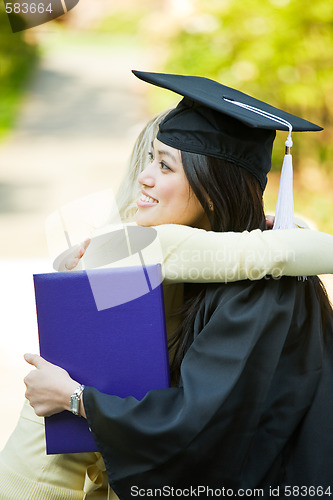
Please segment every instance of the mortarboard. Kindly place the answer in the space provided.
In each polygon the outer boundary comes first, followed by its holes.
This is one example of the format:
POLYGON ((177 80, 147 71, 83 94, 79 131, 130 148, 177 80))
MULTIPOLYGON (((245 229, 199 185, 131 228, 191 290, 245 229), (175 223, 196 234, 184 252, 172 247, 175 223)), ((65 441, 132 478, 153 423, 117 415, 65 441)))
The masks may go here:
POLYGON ((237 164, 251 172, 258 180, 264 191, 267 181, 267 174, 271 168, 271 158, 273 144, 277 130, 287 130, 286 153, 281 176, 274 228, 284 228, 293 227, 292 162, 290 151, 292 144, 291 131, 321 131, 321 127, 301 118, 281 110, 241 92, 204 77, 133 71, 134 75, 144 81, 180 94, 183 98, 175 109, 171 111, 161 123, 157 137, 161 142, 180 150, 224 159, 237 164))

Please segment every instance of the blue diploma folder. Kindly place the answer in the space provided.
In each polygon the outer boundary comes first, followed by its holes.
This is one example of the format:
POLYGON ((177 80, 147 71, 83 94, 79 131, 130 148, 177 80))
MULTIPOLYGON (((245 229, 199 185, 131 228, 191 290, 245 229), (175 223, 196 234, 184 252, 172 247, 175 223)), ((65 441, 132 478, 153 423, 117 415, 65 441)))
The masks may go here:
MULTIPOLYGON (((159 265, 143 267, 113 268, 67 273, 34 274, 34 279, 40 349, 41 355, 49 361, 62 367, 68 371, 73 379, 85 385, 94 386, 102 392, 122 397, 132 396, 141 400, 149 390, 169 387, 169 370, 161 271, 159 265)), ((66 411, 45 419, 47 454, 53 454, 98 451, 86 420, 66 411)))

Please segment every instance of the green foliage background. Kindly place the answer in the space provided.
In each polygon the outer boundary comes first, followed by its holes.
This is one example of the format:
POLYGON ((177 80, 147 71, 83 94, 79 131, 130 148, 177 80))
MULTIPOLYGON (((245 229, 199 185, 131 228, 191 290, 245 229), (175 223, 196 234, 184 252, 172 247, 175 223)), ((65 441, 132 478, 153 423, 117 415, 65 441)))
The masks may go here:
POLYGON ((23 91, 29 77, 33 72, 38 59, 38 50, 36 44, 26 42, 26 32, 12 33, 8 18, 4 10, 4 4, 0 1, 0 140, 13 124, 23 91))
MULTIPOLYGON (((200 75, 216 79, 224 84, 238 89, 324 126, 326 132, 319 134, 308 134, 305 142, 302 137, 302 146, 322 168, 331 168, 333 148, 330 139, 332 135, 333 101, 333 3, 326 0, 270 0, 266 1, 258 0, 197 0, 194 4, 196 9, 191 15, 178 21, 172 30, 163 30, 159 43, 165 46, 165 56, 161 58, 160 69, 169 72, 200 75)), ((299 142, 295 136, 295 147, 299 142)))

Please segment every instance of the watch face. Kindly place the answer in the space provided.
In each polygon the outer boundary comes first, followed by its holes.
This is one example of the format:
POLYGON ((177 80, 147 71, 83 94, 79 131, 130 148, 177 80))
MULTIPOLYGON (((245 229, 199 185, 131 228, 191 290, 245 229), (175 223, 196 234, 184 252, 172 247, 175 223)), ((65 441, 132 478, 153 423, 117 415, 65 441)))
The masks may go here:
POLYGON ((70 404, 70 409, 73 414, 78 415, 79 415, 79 411, 80 401, 81 396, 84 389, 84 385, 82 385, 76 389, 71 397, 70 404))
POLYGON ((79 412, 79 401, 80 401, 78 397, 74 395, 71 398, 71 402, 70 406, 71 412, 75 414, 76 416, 79 412))

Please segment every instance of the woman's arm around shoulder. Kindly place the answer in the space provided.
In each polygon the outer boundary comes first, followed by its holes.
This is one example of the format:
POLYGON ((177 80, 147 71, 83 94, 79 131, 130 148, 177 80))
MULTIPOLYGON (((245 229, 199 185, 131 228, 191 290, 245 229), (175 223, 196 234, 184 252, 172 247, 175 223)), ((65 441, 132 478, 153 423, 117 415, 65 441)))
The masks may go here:
POLYGON ((247 279, 258 280, 269 274, 275 277, 284 275, 291 276, 302 276, 333 273, 333 236, 328 234, 306 229, 272 230, 262 231, 258 229, 250 232, 246 231, 241 233, 231 232, 224 233, 209 231, 178 225, 155 226, 161 246, 163 255, 163 269, 166 282, 229 282, 247 279))

